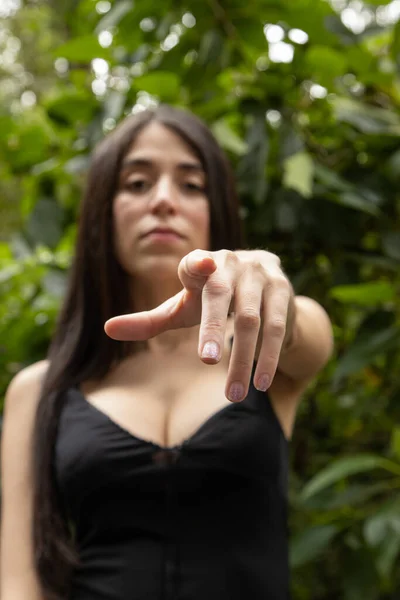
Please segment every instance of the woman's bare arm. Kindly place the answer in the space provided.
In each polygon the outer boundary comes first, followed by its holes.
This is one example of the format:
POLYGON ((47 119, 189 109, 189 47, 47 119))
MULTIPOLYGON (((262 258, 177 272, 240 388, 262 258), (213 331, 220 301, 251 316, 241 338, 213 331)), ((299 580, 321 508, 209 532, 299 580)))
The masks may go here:
POLYGON ((33 491, 31 465, 32 438, 35 415, 40 393, 41 385, 47 366, 46 362, 42 361, 23 370, 15 376, 8 388, 6 396, 2 440, 2 494, 1 519, 0 594, 1 600, 44 600, 34 565, 32 534, 33 491))

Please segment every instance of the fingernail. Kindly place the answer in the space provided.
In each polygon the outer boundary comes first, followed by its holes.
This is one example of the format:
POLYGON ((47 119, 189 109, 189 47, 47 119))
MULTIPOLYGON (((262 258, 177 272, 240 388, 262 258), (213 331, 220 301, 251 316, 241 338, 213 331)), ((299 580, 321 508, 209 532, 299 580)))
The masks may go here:
POLYGON ((238 402, 244 399, 245 394, 244 387, 240 382, 233 382, 230 387, 228 394, 228 398, 233 402, 238 402))
POLYGON ((259 377, 256 387, 259 391, 266 392, 270 385, 270 378, 267 374, 263 374, 263 375, 259 377))
POLYGON ((220 350, 219 345, 215 342, 206 342, 203 348, 201 356, 203 358, 208 358, 217 360, 219 358, 220 350))

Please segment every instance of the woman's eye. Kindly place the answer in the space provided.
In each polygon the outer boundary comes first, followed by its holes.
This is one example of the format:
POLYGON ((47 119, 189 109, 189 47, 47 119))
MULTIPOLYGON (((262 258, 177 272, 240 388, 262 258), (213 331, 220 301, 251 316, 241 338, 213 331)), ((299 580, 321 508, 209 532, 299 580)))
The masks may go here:
POLYGON ((144 180, 136 179, 138 180, 127 181, 125 185, 126 188, 131 191, 135 192, 139 192, 146 191, 149 185, 148 181, 144 180))
POLYGON ((204 188, 202 185, 192 182, 186 182, 185 184, 185 188, 190 191, 195 192, 204 192, 204 188))

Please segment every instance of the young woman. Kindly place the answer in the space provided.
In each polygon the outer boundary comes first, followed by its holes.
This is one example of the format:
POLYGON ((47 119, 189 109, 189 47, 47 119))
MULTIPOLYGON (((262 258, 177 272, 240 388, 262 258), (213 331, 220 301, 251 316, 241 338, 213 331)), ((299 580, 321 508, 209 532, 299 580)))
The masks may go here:
POLYGON ((12 381, 7 392, 2 447, 2 501, 1 600, 237 600, 288 600, 289 582, 286 507, 288 455, 287 446, 301 393, 329 358, 332 346, 331 326, 325 311, 310 298, 296 297, 276 255, 260 250, 244 250, 234 182, 226 159, 207 127, 191 114, 166 106, 127 118, 94 152, 79 223, 76 250, 67 292, 47 359, 22 370, 12 381))

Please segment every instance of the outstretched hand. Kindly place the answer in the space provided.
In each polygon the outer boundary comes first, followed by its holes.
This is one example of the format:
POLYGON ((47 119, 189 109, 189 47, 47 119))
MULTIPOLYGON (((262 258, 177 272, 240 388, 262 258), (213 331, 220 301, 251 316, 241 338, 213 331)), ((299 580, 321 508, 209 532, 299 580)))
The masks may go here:
POLYGON ((256 353, 259 347, 258 359, 254 380, 255 386, 262 391, 267 390, 275 374, 282 347, 290 334, 293 293, 289 282, 280 267, 280 260, 276 255, 260 250, 233 251, 221 250, 215 252, 196 250, 186 255, 179 264, 178 274, 183 286, 180 292, 152 310, 115 317, 105 323, 105 332, 112 338, 118 340, 146 340, 168 330, 200 325, 198 353, 204 362, 214 364, 220 361, 229 311, 234 311, 234 340, 227 381, 226 394, 231 401, 240 401, 246 396, 256 353))

